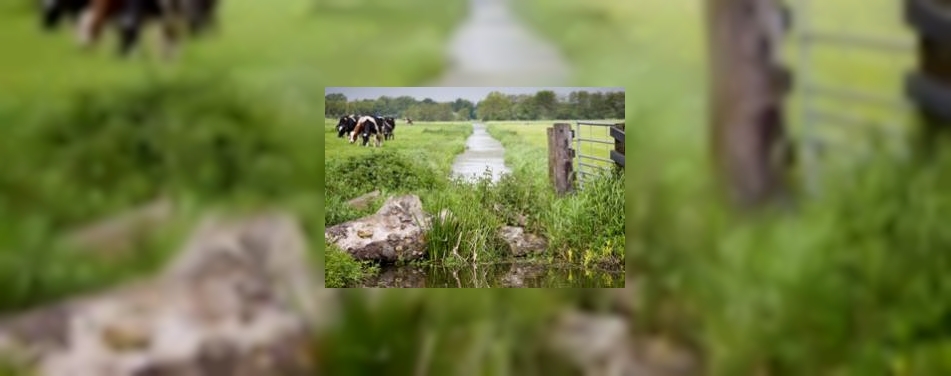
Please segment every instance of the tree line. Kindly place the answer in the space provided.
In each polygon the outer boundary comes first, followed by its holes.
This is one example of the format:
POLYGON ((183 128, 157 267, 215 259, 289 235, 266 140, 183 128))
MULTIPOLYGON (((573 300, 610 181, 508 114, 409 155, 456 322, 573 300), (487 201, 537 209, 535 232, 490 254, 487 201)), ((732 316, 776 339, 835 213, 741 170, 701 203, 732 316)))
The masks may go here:
POLYGON ((579 119, 624 119, 625 92, 600 92, 574 91, 565 96, 559 96, 551 90, 543 90, 532 94, 512 95, 494 91, 477 103, 460 98, 450 102, 437 102, 428 97, 421 101, 409 96, 390 97, 382 96, 376 99, 350 100, 343 94, 338 93, 325 95, 325 117, 335 118, 351 114, 366 114, 407 118, 423 121, 461 121, 477 119, 482 121, 501 120, 556 120, 579 119))

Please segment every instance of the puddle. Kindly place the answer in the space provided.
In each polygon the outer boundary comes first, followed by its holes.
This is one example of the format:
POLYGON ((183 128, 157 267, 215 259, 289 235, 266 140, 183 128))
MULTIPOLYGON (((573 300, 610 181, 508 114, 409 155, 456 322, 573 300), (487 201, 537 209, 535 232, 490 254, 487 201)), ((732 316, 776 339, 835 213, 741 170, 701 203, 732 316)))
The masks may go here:
POLYGON ((449 56, 451 65, 447 73, 439 81, 437 86, 498 86, 539 85, 556 86, 568 82, 570 68, 555 47, 540 37, 521 22, 513 13, 510 7, 510 0, 470 0, 469 17, 456 32, 449 45, 449 56))
POLYGON ((382 266, 379 274, 364 282, 360 287, 447 288, 494 288, 515 287, 538 288, 596 288, 625 287, 625 274, 620 271, 615 272, 593 269, 586 270, 579 266, 550 266, 536 263, 514 262, 482 265, 440 266, 426 265, 382 266))
POLYGON ((489 135, 484 124, 478 123, 474 123, 472 135, 467 139, 466 150, 455 158, 452 168, 453 174, 470 180, 474 180, 482 176, 487 167, 492 170, 492 182, 497 182, 503 173, 511 172, 504 163, 504 147, 500 142, 489 135))

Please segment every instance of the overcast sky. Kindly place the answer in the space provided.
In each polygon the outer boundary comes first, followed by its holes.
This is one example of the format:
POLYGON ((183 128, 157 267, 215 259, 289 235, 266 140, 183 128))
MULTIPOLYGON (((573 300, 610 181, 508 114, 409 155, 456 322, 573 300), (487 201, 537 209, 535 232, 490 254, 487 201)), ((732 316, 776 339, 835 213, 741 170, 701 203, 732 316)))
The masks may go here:
POLYGON ((542 90, 550 90, 559 95, 566 95, 573 91, 585 90, 591 92, 612 92, 625 91, 620 87, 484 87, 326 87, 325 94, 340 93, 345 95, 348 100, 375 99, 384 96, 396 97, 405 95, 413 97, 418 100, 430 98, 438 102, 446 102, 461 98, 476 102, 485 98, 487 94, 493 91, 497 91, 507 94, 533 94, 542 90))

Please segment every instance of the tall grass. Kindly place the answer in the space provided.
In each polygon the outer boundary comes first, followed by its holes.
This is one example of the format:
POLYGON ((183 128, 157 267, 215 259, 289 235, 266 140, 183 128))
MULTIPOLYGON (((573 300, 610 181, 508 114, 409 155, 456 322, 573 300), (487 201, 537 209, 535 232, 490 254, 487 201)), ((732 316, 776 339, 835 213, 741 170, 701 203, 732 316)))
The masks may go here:
POLYGON ((550 243, 550 248, 570 253, 568 257, 583 259, 585 265, 592 262, 602 262, 615 265, 624 265, 625 240, 624 181, 623 170, 616 173, 607 173, 587 181, 582 189, 575 194, 552 202, 551 207, 545 212, 543 220, 550 243))
POLYGON ((378 272, 379 267, 369 262, 359 262, 355 260, 347 253, 331 244, 325 243, 325 260, 326 267, 324 272, 325 280, 325 287, 330 288, 341 288, 351 286, 357 284, 366 278, 378 272))
POLYGON ((532 125, 490 124, 487 131, 499 140, 506 148, 506 163, 512 167, 513 173, 509 182, 518 180, 519 184, 501 184, 506 186, 498 191, 502 199, 518 209, 509 218, 521 215, 527 216, 530 220, 529 228, 548 236, 550 255, 572 262, 581 262, 586 266, 590 264, 604 264, 616 267, 624 265, 625 236, 625 210, 624 171, 609 173, 590 179, 577 193, 555 199, 548 180, 546 130, 551 124, 541 123, 532 125))
POLYGON ((497 229, 506 222, 501 216, 503 206, 491 196, 500 189, 491 180, 491 172, 487 171, 474 184, 460 179, 453 179, 448 190, 430 193, 432 202, 428 207, 436 214, 430 231, 427 235, 427 244, 430 260, 444 263, 475 262, 491 262, 506 256, 504 243, 498 238, 497 229))

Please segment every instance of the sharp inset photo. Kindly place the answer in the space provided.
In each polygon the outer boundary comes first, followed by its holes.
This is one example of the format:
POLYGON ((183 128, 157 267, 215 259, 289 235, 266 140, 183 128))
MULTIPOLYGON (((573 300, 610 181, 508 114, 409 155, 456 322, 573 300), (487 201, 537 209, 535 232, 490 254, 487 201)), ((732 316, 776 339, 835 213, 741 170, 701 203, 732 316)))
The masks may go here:
POLYGON ((552 288, 568 287, 611 288, 625 286, 625 232, 624 189, 625 93, 623 88, 541 87, 327 87, 325 94, 325 278, 327 287, 552 288))

